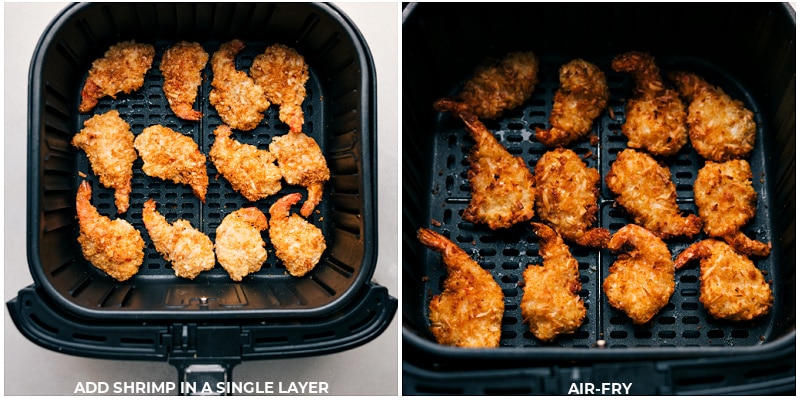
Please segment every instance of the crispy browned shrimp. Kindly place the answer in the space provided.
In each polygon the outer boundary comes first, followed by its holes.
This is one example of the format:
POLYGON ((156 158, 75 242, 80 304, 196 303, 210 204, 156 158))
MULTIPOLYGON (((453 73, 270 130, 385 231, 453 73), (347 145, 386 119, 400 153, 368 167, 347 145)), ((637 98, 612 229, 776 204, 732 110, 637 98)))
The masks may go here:
POLYGON ((305 83, 309 80, 308 67, 303 57, 296 50, 281 44, 275 44, 266 48, 264 53, 256 56, 250 69, 250 74, 254 80, 263 90, 270 102, 280 106, 279 119, 289 125, 290 131, 295 132, 301 132, 304 119, 304 115, 301 107, 306 95, 305 83))
POLYGON ((539 237, 539 253, 544 259, 543 266, 529 265, 523 273, 525 283, 523 297, 520 305, 523 318, 529 325, 530 330, 539 340, 550 341, 560 334, 572 333, 581 325, 587 311, 583 301, 578 293, 581 289, 578 266, 578 262, 572 255, 568 247, 557 233, 545 224, 532 223, 535 234, 539 237))
POLYGON ((215 253, 220 264, 228 273, 231 279, 235 281, 241 281, 247 274, 258 272, 267 258, 267 253, 261 231, 268 229, 268 222, 266 217, 257 207, 249 207, 237 210, 227 215, 216 229, 215 253))
POLYGON ((179 118, 196 121, 202 117, 202 112, 193 109, 193 105, 196 99, 198 88, 202 82, 202 71, 209 60, 209 56, 199 43, 182 41, 165 51, 160 65, 160 69, 164 78, 163 89, 172 110, 179 118))
POLYGON ((180 219, 171 224, 156 209, 156 203, 152 198, 144 203, 142 218, 150 238, 156 249, 167 261, 171 263, 176 275, 183 278, 193 279, 198 276, 201 272, 211 270, 215 265, 214 247, 210 238, 200 231, 192 227, 189 221, 180 219))
POLYGON ((609 270, 608 275, 603 283, 603 289, 611 306, 623 311, 638 325, 645 324, 662 308, 667 304, 674 290, 674 267, 671 254, 665 243, 650 231, 637 225, 629 224, 622 228, 614 234, 608 244, 608 248, 615 252, 630 250, 626 253, 620 254, 609 270))
POLYGON ((278 166, 283 177, 288 184, 307 187, 308 197, 302 206, 300 214, 305 217, 309 217, 316 207, 322 200, 324 185, 330 178, 330 172, 325 158, 320 147, 314 139, 301 132, 290 132, 285 135, 273 138, 269 146, 270 152, 276 157, 278 166))
POLYGON ((133 41, 127 41, 111 46, 106 52, 103 57, 94 61, 88 75, 87 79, 81 92, 81 103, 79 107, 79 112, 86 113, 92 110, 97 104, 99 99, 105 96, 116 98, 116 94, 123 93, 128 94, 139 89, 144 83, 145 74, 150 68, 155 55, 155 50, 152 45, 137 43, 133 41))
POLYGON ((706 159, 719 162, 731 159, 746 158, 754 148, 756 132, 756 126, 753 112, 744 107, 743 101, 734 100, 721 89, 710 84, 696 74, 688 72, 672 72, 667 75, 678 88, 683 98, 689 102, 688 113, 689 134, 692 145, 699 154, 706 159))
POLYGON ((698 209, 698 213, 702 221, 705 233, 713 237, 722 238, 738 251, 748 255, 765 256, 769 255, 771 248, 770 243, 763 243, 749 238, 740 230, 755 214, 757 194, 751 184, 752 174, 749 163, 744 160, 731 160, 721 163, 706 161, 705 166, 699 170, 694 185, 694 196, 698 209))
POLYGON ((445 237, 428 229, 422 228, 418 230, 418 238, 422 244, 441 254, 448 273, 444 283, 444 292, 433 297, 429 305, 430 330, 439 344, 462 347, 498 347, 500 342, 502 317, 504 312, 503 292, 491 274, 485 270, 465 252, 445 237))
POLYGON ((555 93, 552 110, 549 119, 551 127, 547 129, 536 128, 536 139, 549 147, 566 146, 584 137, 591 130, 593 122, 606 108, 610 95, 604 73, 595 65, 581 59, 575 59, 562 66, 559 71, 560 88, 555 93))
POLYGON ((473 115, 463 113, 459 114, 476 143, 469 156, 470 168, 468 176, 472 192, 470 202, 462 214, 463 219, 470 222, 486 224, 491 229, 507 228, 517 223, 529 220, 534 216, 534 204, 535 200, 534 177, 521 157, 513 157, 486 127, 473 115))
POLYGON ((88 182, 83 181, 78 188, 76 199, 76 207, 80 230, 78 239, 84 256, 92 265, 119 281, 127 280, 136 274, 143 261, 145 244, 139 231, 126 221, 121 219, 112 220, 105 216, 101 215, 91 203, 92 188, 88 182))
POLYGON ((643 149, 656 156, 670 156, 675 154, 688 142, 686 109, 677 92, 666 87, 661 78, 660 72, 653 57, 649 54, 640 52, 630 52, 619 55, 612 60, 612 68, 618 72, 628 72, 632 74, 634 86, 633 95, 628 101, 626 107, 626 120, 622 127, 622 132, 628 139, 627 145, 632 148, 643 149))
POLYGON ((244 72, 236 69, 234 60, 236 56, 245 46, 241 40, 236 39, 229 42, 222 44, 219 50, 213 54, 211 61, 213 77, 211 84, 212 88, 209 94, 209 102, 214 106, 223 122, 233 128, 241 130, 253 130, 265 117, 264 111, 268 109, 270 104, 262 89, 244 72))
POLYGON ((326 243, 321 230, 298 215, 294 214, 290 215, 290 208, 302 198, 301 193, 294 193, 285 196, 274 203, 269 209, 270 219, 269 235, 277 256, 283 263, 290 275, 297 277, 302 277, 314 268, 319 262, 326 247, 326 243))
POLYGON ((702 222, 696 215, 690 214, 684 217, 678 207, 676 187, 672 181, 669 168, 660 164, 648 154, 631 149, 625 149, 617 155, 605 180, 610 190, 617 195, 617 203, 625 208, 633 218, 635 222, 652 231, 663 239, 667 239, 676 236, 685 236, 690 238, 698 234, 702 227, 702 222))
POLYGON ((134 139, 134 146, 144 162, 142 169, 146 175, 174 182, 178 184, 187 184, 192 188, 193 192, 204 203, 208 185, 208 177, 206 167, 206 158, 192 138, 157 124, 146 128, 134 139))
POLYGON ((281 188, 281 172, 275 164, 276 158, 271 152, 259 149, 255 146, 241 143, 231 138, 231 128, 225 125, 219 125, 214 132, 216 138, 210 150, 209 155, 216 168, 231 184, 232 188, 252 202, 269 196, 278 192, 281 188))
POLYGON ((597 219, 598 205, 598 187, 600 176, 596 169, 588 168, 573 150, 558 148, 547 152, 537 162, 534 172, 536 184, 536 211, 541 219, 552 227, 564 238, 583 246, 604 248, 611 236, 606 228, 591 228, 597 219))
POLYGON ((538 81, 538 59, 533 52, 512 52, 499 61, 493 61, 479 67, 472 78, 466 82, 461 92, 454 98, 445 98, 437 100, 434 104, 434 108, 440 112, 451 112, 455 114, 466 112, 483 119, 494 119, 500 116, 503 112, 520 106, 530 97, 538 81))
POLYGON ((84 122, 84 128, 72 138, 72 145, 85 151, 94 172, 103 186, 114 189, 115 204, 119 213, 125 213, 129 206, 129 198, 133 173, 133 163, 138 158, 134 145, 134 136, 128 123, 121 119, 118 110, 112 110, 102 114, 93 116, 84 122))
POLYGON ((773 295, 761 272, 755 266, 752 261, 745 256, 737 253, 734 249, 724 242, 713 239, 707 239, 691 245, 676 257, 675 267, 680 268, 690 261, 700 259, 700 300, 709 314, 717 318, 739 321, 751 320, 769 312, 773 302, 773 295))

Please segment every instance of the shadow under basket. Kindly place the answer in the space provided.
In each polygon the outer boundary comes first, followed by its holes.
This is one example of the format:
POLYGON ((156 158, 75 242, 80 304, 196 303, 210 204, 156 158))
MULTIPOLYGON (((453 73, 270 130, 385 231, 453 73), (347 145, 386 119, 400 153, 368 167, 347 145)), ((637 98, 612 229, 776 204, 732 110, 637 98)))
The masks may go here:
MULTIPOLYGON (((790 6, 782 4, 528 4, 458 5, 419 3, 405 6, 403 24, 403 394, 601 394, 620 394, 795 393, 795 15, 790 6), (539 81, 533 94, 523 105, 485 124, 512 155, 522 157, 531 171, 547 149, 532 135, 536 128, 546 128, 559 82, 558 67, 578 57, 598 65, 607 77, 610 93, 609 110, 596 119, 591 132, 598 140, 583 139, 570 147, 604 178, 628 139, 620 132, 632 87, 630 76, 610 69, 613 56, 630 51, 645 51, 654 55, 662 73, 677 69, 697 72, 754 111, 758 129, 756 147, 749 157, 758 198, 756 217, 743 229, 748 236, 773 244, 769 257, 753 259, 773 290, 774 302, 769 314, 749 322, 722 321, 708 315, 699 299, 699 267, 694 262, 675 272, 675 290, 668 304, 646 325, 637 326, 622 312, 611 307, 601 287, 616 254, 570 245, 578 264, 587 317, 576 331, 544 344, 530 333, 520 311, 524 268, 542 263, 537 239, 528 223, 497 231, 462 220, 461 214, 471 198, 466 157, 474 143, 461 120, 432 109, 435 99, 455 95, 483 59, 529 49, 540 57, 539 81), (446 272, 439 255, 420 244, 415 235, 422 226, 442 233, 464 250, 495 278, 503 291, 505 308, 499 349, 467 349, 438 345, 429 331, 428 303, 441 291, 446 272), (632 383, 627 392, 611 392, 611 384, 632 383)), ((692 185, 704 161, 688 143, 677 155, 663 161, 670 168, 681 211, 696 213, 692 185)), ((596 224, 615 232, 631 221, 601 178, 596 224)), ((691 240, 673 239, 666 241, 673 257, 705 234, 691 240)))
MULTIPOLYGON (((220 362, 229 376, 231 366, 245 359, 296 357, 336 352, 368 342, 384 331, 393 317, 398 303, 385 288, 371 282, 377 259, 376 88, 373 58, 357 27, 335 6, 311 3, 70 4, 43 33, 31 63, 28 113, 28 261, 34 284, 7 305, 18 328, 35 343, 65 353, 103 358, 168 360, 183 371, 186 365, 220 362), (99 185, 84 153, 69 144, 90 116, 117 109, 136 136, 147 126, 160 124, 191 137, 206 156, 214 140, 213 130, 223 122, 208 101, 212 71, 207 63, 195 108, 203 112, 201 121, 182 121, 173 114, 162 91, 163 79, 159 67, 164 50, 181 40, 199 42, 211 56, 222 43, 237 38, 247 45, 236 58, 236 68, 247 72, 254 57, 274 42, 289 45, 303 55, 309 67, 303 131, 318 142, 332 172, 320 205, 308 220, 321 229, 328 245, 319 264, 303 278, 289 276, 263 231, 269 257, 260 270, 234 283, 219 264, 192 280, 177 277, 168 262, 156 252, 142 221, 142 206, 150 197, 170 223, 183 218, 215 240, 215 229, 226 215, 242 207, 257 207, 265 213, 278 198, 295 191, 307 195, 304 188, 286 184, 274 195, 253 203, 238 195, 208 160, 209 187, 204 204, 187 187, 144 175, 141 159, 135 160, 129 211, 117 215, 112 190, 99 185), (141 270, 126 282, 118 282, 87 262, 77 241, 79 231, 74 204, 77 187, 85 179, 93 185, 93 203, 102 215, 125 219, 141 232, 146 246, 141 270), (154 45, 156 54, 141 90, 102 99, 92 112, 79 114, 80 92, 92 63, 112 45, 127 40, 154 45)), ((287 133, 289 127, 278 120, 278 106, 272 105, 256 129, 246 132, 234 130, 233 139, 266 149, 272 138, 287 133)))

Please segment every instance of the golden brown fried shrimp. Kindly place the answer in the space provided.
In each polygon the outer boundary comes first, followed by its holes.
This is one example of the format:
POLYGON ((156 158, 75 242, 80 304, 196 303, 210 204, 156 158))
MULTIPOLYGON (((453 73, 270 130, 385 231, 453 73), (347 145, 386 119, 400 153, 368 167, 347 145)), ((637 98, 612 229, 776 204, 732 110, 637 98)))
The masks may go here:
POLYGON ((707 239, 691 245, 676 257, 675 268, 681 268, 691 260, 700 259, 700 299, 708 313, 714 317, 736 321, 747 321, 768 313, 773 303, 772 293, 762 274, 747 257, 738 253, 726 243, 713 239, 707 239))
POLYGON ((304 119, 304 115, 301 107, 306 95, 305 83, 309 80, 308 67, 303 58, 297 51, 287 46, 279 44, 275 44, 266 48, 264 53, 256 56, 250 69, 250 74, 254 80, 262 89, 271 103, 280 105, 279 118, 282 122, 288 124, 291 132, 301 132, 304 119))
POLYGON ((550 341, 560 334, 572 333, 581 325, 586 313, 584 302, 578 294, 581 289, 578 266, 578 262, 572 255, 568 247, 557 233, 545 224, 532 223, 536 235, 540 238, 539 253, 544 259, 543 266, 529 265, 523 273, 525 283, 523 297, 520 305, 523 318, 529 325, 530 330, 539 340, 550 341))
POLYGON ((697 74, 686 72, 672 72, 667 75, 671 81, 675 83, 683 98, 689 103, 688 112, 689 135, 692 145, 699 154, 706 159, 719 162, 731 159, 746 158, 755 146, 756 126, 753 112, 744 107, 743 101, 734 100, 721 89, 710 84, 697 74))
POLYGON ((248 274, 258 272, 267 258, 267 252, 260 232, 268 228, 268 222, 266 217, 257 207, 249 207, 237 210, 227 215, 216 229, 215 253, 220 264, 228 273, 231 279, 238 282, 248 274))
POLYGON ((127 41, 111 46, 106 52, 103 57, 94 61, 88 75, 87 79, 81 92, 81 102, 79 106, 79 112, 86 113, 91 111, 102 97, 107 96, 114 98, 120 93, 128 94, 139 89, 144 83, 145 74, 150 68, 155 55, 155 50, 152 45, 137 43, 133 41, 127 41))
POLYGON ((80 230, 78 238, 83 254, 88 261, 97 268, 105 272, 118 281, 125 281, 137 273, 143 261, 145 244, 138 230, 125 220, 120 219, 112 220, 105 216, 101 215, 91 203, 92 188, 88 182, 83 181, 78 188, 76 199, 76 207, 80 230))
POLYGON ((713 237, 722 238, 740 252, 748 255, 767 256, 771 249, 770 245, 749 238, 740 230, 755 214, 757 194, 751 184, 752 174, 749 163, 744 160, 733 160, 722 163, 706 161, 705 166, 699 170, 694 185, 694 192, 695 202, 698 207, 698 213, 702 221, 705 233, 713 237))
POLYGON ((285 196, 274 203, 269 209, 270 219, 269 235, 277 256, 283 263, 290 275, 297 277, 302 277, 314 268, 319 262, 326 247, 326 243, 321 230, 298 215, 294 214, 290 215, 290 208, 302 198, 301 193, 294 193, 285 196))
POLYGON ((638 325, 645 324, 662 308, 667 304, 674 290, 674 267, 671 254, 665 243, 650 231, 637 225, 629 224, 622 228, 614 234, 608 244, 608 248, 615 252, 619 252, 631 247, 631 250, 619 255, 617 259, 609 269, 608 275, 603 283, 603 289, 611 306, 624 312, 638 325))
POLYGON ((610 95, 604 73, 595 65, 581 59, 575 59, 562 66, 559 71, 560 88, 555 93, 553 106, 549 119, 551 129, 536 128, 536 139, 549 147, 566 146, 584 137, 591 130, 593 122, 606 108, 610 95))
POLYGON ((181 41, 165 51, 160 65, 160 69, 164 78, 163 89, 172 110, 181 119, 197 121, 202 117, 202 113, 193 109, 193 105, 196 99, 198 89, 202 83, 202 71, 209 60, 209 56, 199 43, 181 41))
POLYGON ((417 232, 419 241, 432 250, 441 253, 448 275, 444 282, 444 292, 432 298, 429 306, 430 330, 439 344, 461 347, 480 348, 500 347, 501 326, 504 309, 504 296, 500 287, 489 272, 485 270, 465 252, 445 237, 428 229, 422 228, 417 232))
POLYGON ((241 40, 235 39, 222 45, 218 51, 214 53, 211 60, 213 77, 211 84, 212 88, 209 94, 209 102, 214 106, 223 122, 233 128, 241 130, 252 130, 262 121, 270 104, 262 89, 244 72, 236 69, 234 60, 236 55, 244 48, 244 44, 241 40))
POLYGON ((330 178, 330 174, 325 157, 316 141, 302 132, 290 132, 285 135, 273 138, 269 146, 270 152, 276 157, 278 166, 283 177, 288 184, 307 187, 308 197, 302 206, 300 214, 307 219, 322 199, 324 185, 330 178))
POLYGON ((568 149, 559 148, 547 152, 539 159, 534 170, 536 201, 536 211, 541 219, 552 227, 564 238, 583 246, 604 248, 611 236, 606 228, 591 228, 597 219, 598 206, 597 201, 600 176, 597 170, 586 166, 577 154, 568 149))
POLYGON ((512 52, 499 61, 494 61, 479 67, 472 78, 466 82, 461 92, 454 98, 445 98, 437 100, 434 104, 434 108, 440 112, 450 112, 457 114, 464 112, 475 115, 479 118, 486 119, 494 119, 500 116, 503 112, 520 106, 530 97, 538 81, 538 59, 533 52, 512 52))
POLYGON ((225 125, 219 125, 214 132, 216 138, 210 150, 209 155, 216 168, 231 184, 234 189, 250 201, 256 201, 276 193, 281 189, 281 172, 275 164, 276 158, 271 152, 259 149, 255 146, 241 143, 231 138, 231 128, 225 125))
POLYGON ((155 125, 146 128, 134 139, 134 146, 143 160, 142 170, 149 176, 171 181, 178 184, 186 184, 190 186, 197 197, 204 203, 209 181, 206 168, 206 157, 199 149, 197 144, 189 137, 160 125, 155 125))
POLYGON ((534 204, 535 200, 534 177, 521 157, 514 157, 500 144, 492 133, 473 115, 461 113, 460 115, 476 143, 468 158, 470 165, 468 176, 472 190, 470 203, 461 215, 463 219, 470 222, 487 224, 492 229, 508 228, 517 223, 529 220, 534 216, 534 204))
POLYGON ((127 122, 120 118, 118 111, 112 110, 102 114, 93 116, 84 122, 84 128, 72 138, 72 145, 83 150, 89 159, 92 169, 103 186, 114 189, 115 204, 119 213, 125 213, 129 206, 129 197, 131 190, 131 181, 133 174, 133 163, 137 158, 137 154, 134 148, 134 136, 127 122))
POLYGON ((619 55, 612 60, 612 68, 618 72, 628 72, 632 74, 634 86, 632 97, 628 101, 626 107, 626 120, 622 127, 622 132, 628 139, 628 147, 645 150, 656 156, 670 156, 676 154, 688 142, 686 109, 677 92, 666 87, 661 79, 660 72, 653 57, 649 54, 640 52, 631 52, 619 55))
POLYGON ((696 215, 690 214, 684 217, 678 207, 676 188, 671 179, 671 175, 668 167, 661 165, 649 155, 632 149, 625 149, 618 155, 605 179, 610 190, 617 195, 616 202, 623 207, 633 218, 636 223, 650 230, 664 240, 676 236, 685 236, 690 238, 698 234, 702 227, 702 222, 696 215))
POLYGON ((210 238, 200 231, 192 227, 189 221, 180 219, 171 224, 156 209, 156 202, 150 198, 143 206, 142 218, 149 235, 156 249, 167 261, 171 263, 176 275, 183 278, 192 279, 198 276, 201 272, 211 270, 215 265, 214 247, 210 238))

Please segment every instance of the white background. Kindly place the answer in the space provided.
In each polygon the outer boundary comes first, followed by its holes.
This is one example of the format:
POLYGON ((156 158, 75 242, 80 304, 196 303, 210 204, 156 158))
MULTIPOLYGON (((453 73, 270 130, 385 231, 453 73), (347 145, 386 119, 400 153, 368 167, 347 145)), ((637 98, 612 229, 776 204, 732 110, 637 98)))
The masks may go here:
MULTIPOLYGON (((33 283, 27 264, 25 231, 26 227, 27 99, 29 63, 36 44, 48 24, 68 3, 4 3, 4 193, 4 302, 13 299, 19 290, 33 283)), ((398 298, 398 239, 398 156, 399 142, 398 119, 398 46, 400 2, 379 3, 335 3, 355 22, 367 41, 376 64, 378 93, 379 235, 379 256, 373 280, 388 288, 393 297, 398 298)), ((133 381, 154 382, 177 381, 177 370, 166 362, 119 361, 69 356, 41 348, 24 338, 12 323, 4 304, 4 395, 72 395, 78 381, 126 382, 133 381)), ((398 312, 389 328, 372 342, 352 350, 325 356, 269 361, 249 361, 236 366, 233 371, 234 381, 264 382, 319 381, 328 382, 329 395, 385 395, 394 396, 398 394, 398 312)))

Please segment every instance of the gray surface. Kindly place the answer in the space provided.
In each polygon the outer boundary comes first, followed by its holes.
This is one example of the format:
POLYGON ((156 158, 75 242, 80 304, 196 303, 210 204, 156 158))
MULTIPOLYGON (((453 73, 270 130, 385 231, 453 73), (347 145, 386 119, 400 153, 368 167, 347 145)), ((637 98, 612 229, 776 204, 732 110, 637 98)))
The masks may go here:
MULTIPOLYGON (((4 301, 16 298, 17 291, 33 283, 27 265, 25 232, 26 226, 26 155, 27 75, 32 53, 45 27, 68 3, 5 3, 4 8, 4 81, 5 85, 4 152, 4 245, 4 301)), ((378 262, 373 279, 389 289, 391 296, 398 297, 398 254, 397 250, 398 212, 398 154, 399 143, 398 120, 398 65, 399 3, 336 3, 357 25, 369 44, 376 66, 378 84, 379 250, 378 262)), ((177 382, 177 371, 166 362, 114 361, 70 356, 40 348, 23 337, 12 323, 4 305, 5 352, 4 395, 72 395, 79 382, 177 382)), ((284 360, 244 362, 233 369, 234 381, 253 382, 280 382, 286 387, 292 382, 327 382, 329 395, 398 395, 398 319, 396 315, 390 327, 375 340, 358 348, 331 355, 284 360)))

